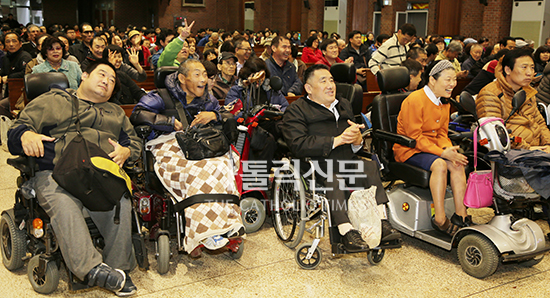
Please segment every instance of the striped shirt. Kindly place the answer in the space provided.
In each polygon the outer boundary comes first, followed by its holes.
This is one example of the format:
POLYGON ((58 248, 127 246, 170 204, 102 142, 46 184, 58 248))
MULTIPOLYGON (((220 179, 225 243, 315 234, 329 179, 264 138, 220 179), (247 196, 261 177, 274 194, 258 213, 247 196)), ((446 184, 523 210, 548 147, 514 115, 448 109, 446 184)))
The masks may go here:
POLYGON ((397 34, 395 34, 380 46, 377 51, 373 53, 368 65, 374 75, 381 69, 385 68, 392 67, 400 66, 402 62, 406 59, 406 47, 399 44, 397 34))

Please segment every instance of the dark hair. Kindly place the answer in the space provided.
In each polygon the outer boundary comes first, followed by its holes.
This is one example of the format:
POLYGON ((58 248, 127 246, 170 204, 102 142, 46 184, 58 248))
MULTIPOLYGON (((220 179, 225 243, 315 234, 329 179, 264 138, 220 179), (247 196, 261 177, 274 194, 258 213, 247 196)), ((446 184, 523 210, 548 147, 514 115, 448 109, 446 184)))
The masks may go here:
POLYGON ((312 47, 313 42, 316 40, 318 40, 317 36, 314 35, 314 36, 309 37, 306 41, 305 43, 307 47, 312 47))
MULTIPOLYGON (((434 62, 428 65, 424 71, 423 76, 423 81, 425 80, 427 83, 429 80, 429 75, 432 69, 439 63, 443 61, 449 61, 444 59, 442 60, 434 61, 434 62)), ((436 80, 440 77, 443 70, 446 70, 444 69, 438 73, 433 75, 433 78, 436 80)), ((453 67, 449 67, 445 69, 450 69, 452 68, 454 71, 454 67, 453 67)))
POLYGON ((229 37, 233 36, 229 33, 228 32, 224 32, 221 36, 221 40, 223 41, 229 37))
POLYGON ((515 39, 511 37, 505 37, 499 41, 499 44, 501 44, 501 46, 506 47, 507 45, 507 43, 509 40, 514 41, 515 44, 515 39))
POLYGON ((56 38, 62 37, 68 40, 69 42, 69 38, 67 36, 64 32, 58 31, 59 32, 55 32, 53 35, 53 37, 58 37, 56 38))
POLYGON ((48 50, 52 48, 53 44, 58 43, 59 43, 62 48, 62 59, 66 54, 65 43, 61 41, 58 37, 50 37, 52 36, 48 37, 43 41, 40 53, 44 59, 47 59, 47 54, 48 50))
POLYGON ((265 61, 257 57, 250 57, 245 63, 241 69, 238 74, 239 79, 244 80, 248 79, 249 76, 253 74, 262 70, 266 72, 266 77, 271 77, 270 72, 266 65, 265 61))
POLYGON ((235 49, 235 50, 241 47, 243 42, 248 42, 249 44, 249 41, 242 37, 238 38, 233 40, 233 41, 235 49))
POLYGON ((376 42, 380 43, 381 45, 385 39, 389 39, 391 37, 387 34, 381 34, 376 37, 376 42))
POLYGON ((426 50, 427 56, 429 57, 433 55, 437 55, 439 51, 438 47, 433 43, 432 43, 428 45, 425 50, 426 50))
POLYGON ((206 61, 202 61, 203 66, 204 66, 207 73, 207 76, 210 78, 212 76, 216 75, 218 72, 218 70, 216 66, 213 62, 204 60, 206 61))
POLYGON ((445 40, 441 37, 438 36, 438 37, 432 39, 432 44, 436 45, 437 44, 442 42, 445 43, 445 40))
POLYGON ((234 53, 236 52, 236 48, 233 41, 232 40, 228 40, 224 42, 223 43, 220 48, 220 52, 229 52, 234 53))
POLYGON ((481 37, 478 41, 479 44, 481 44, 485 42, 488 42, 489 40, 489 39, 485 37, 481 37))
POLYGON ((415 47, 417 48, 412 48, 407 52, 406 57, 407 58, 409 58, 415 60, 419 57, 420 54, 427 54, 426 50, 425 50, 422 48, 421 48, 415 47))
POLYGON ((314 64, 306 69, 304 73, 304 85, 308 81, 310 77, 312 77, 315 71, 317 70, 324 69, 329 70, 329 67, 323 64, 314 64))
MULTIPOLYGON (((204 59, 202 60, 206 61, 208 56, 211 54, 215 54, 213 55, 217 56, 215 51, 214 49, 210 49, 206 51, 203 53, 203 57, 204 59)), ((214 59, 213 62, 215 64, 217 63, 217 59, 214 59)))
POLYGON ((361 34, 361 32, 362 31, 355 30, 351 31, 348 35, 348 41, 353 38, 356 34, 361 34))
POLYGON ((504 56, 502 60, 502 72, 504 76, 505 77, 506 77, 505 68, 507 65, 512 71, 514 68, 514 66, 517 59, 521 57, 527 56, 533 59, 531 55, 531 51, 522 48, 518 48, 518 49, 511 50, 507 52, 504 56))
POLYGON ((4 41, 6 37, 11 34, 15 35, 18 41, 21 42, 21 36, 15 32, 11 31, 12 32, 9 32, 5 34, 4 35, 3 39, 4 41))
POLYGON ((534 61, 540 63, 542 62, 540 58, 540 54, 545 53, 550 53, 550 47, 545 45, 542 45, 538 47, 534 53, 534 61))
POLYGON ((405 34, 411 36, 415 36, 416 34, 416 29, 414 25, 409 23, 404 23, 400 28, 402 34, 405 34))
POLYGON ((321 51, 326 51, 327 47, 332 44, 337 44, 337 41, 335 39, 329 38, 324 40, 319 47, 321 51))
POLYGON ((106 46, 102 54, 102 59, 104 59, 108 61, 109 55, 109 51, 121 54, 122 55, 124 55, 124 51, 121 47, 114 44, 110 44, 106 46))
POLYGON ((89 61, 90 63, 84 71, 90 75, 99 65, 104 64, 108 66, 114 71, 115 75, 115 85, 113 89, 112 94, 109 100, 113 99, 116 95, 118 92, 120 88, 120 81, 119 81, 115 67, 107 60, 103 59, 99 59, 95 60, 91 60, 89 61))
POLYGON ((282 40, 287 40, 290 44, 290 40, 285 36, 281 35, 277 35, 276 37, 272 39, 271 46, 278 47, 279 43, 281 43, 282 40))
POLYGON ((505 55, 511 50, 505 48, 500 50, 494 55, 493 60, 501 60, 499 59, 505 55))
POLYGON ((402 62, 402 66, 405 66, 408 70, 410 75, 415 76, 416 76, 421 72, 423 67, 422 67, 421 63, 413 59, 406 59, 406 60, 402 62))

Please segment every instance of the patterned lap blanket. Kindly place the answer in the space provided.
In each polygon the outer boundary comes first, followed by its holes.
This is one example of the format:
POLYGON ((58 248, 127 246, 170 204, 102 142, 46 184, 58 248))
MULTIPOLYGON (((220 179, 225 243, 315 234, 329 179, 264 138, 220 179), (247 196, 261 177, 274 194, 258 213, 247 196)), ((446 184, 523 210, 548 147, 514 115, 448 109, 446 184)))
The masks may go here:
MULTIPOLYGON (((239 158, 237 154, 232 152, 219 157, 201 160, 186 160, 175 138, 175 132, 168 135, 164 135, 147 143, 147 150, 151 151, 155 157, 154 169, 164 186, 172 195, 176 201, 175 204, 182 201, 191 196, 199 194, 232 194, 240 196, 234 176, 238 169, 239 163, 239 158), (233 158, 229 157, 231 153, 233 158)), ((186 222, 184 244, 185 251, 190 253, 205 239, 212 236, 235 232, 243 227, 240 207, 234 204, 218 203, 199 203, 184 209, 186 222)))

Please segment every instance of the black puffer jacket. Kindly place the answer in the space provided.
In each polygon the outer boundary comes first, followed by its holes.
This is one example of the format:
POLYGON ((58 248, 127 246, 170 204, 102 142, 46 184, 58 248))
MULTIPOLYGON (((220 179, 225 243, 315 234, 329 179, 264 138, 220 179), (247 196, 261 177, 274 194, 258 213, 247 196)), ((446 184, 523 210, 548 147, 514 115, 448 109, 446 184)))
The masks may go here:
POLYGON ((544 76, 541 81, 538 87, 537 88, 538 93, 536 95, 537 102, 541 102, 548 106, 550 103, 550 63, 548 63, 544 69, 543 76, 544 76))

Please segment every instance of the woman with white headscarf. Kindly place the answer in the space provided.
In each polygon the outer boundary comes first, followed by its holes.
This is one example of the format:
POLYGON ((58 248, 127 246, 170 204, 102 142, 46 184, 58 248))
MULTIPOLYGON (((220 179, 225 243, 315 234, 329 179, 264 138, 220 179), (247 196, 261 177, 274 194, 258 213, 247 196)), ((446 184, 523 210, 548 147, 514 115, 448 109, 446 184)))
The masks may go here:
POLYGON ((466 180, 464 167, 468 162, 466 156, 457 152, 459 146, 453 146, 448 136, 448 129, 450 110, 450 105, 443 99, 451 97, 452 90, 457 85, 456 72, 452 63, 447 60, 439 60, 432 68, 427 70, 429 74, 428 84, 423 88, 412 93, 403 101, 398 118, 397 133, 412 138, 416 140, 416 148, 409 148, 395 143, 393 148, 396 161, 403 162, 419 167, 431 172, 429 185, 434 204, 435 214, 432 218, 432 225, 434 229, 452 236, 457 232, 459 228, 471 224, 471 217, 467 215, 466 208, 463 203, 466 187, 466 180), (449 171, 456 212, 450 220, 446 217, 444 205, 445 194, 447 183, 447 171, 449 171))

